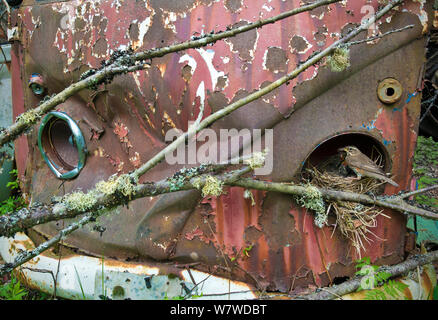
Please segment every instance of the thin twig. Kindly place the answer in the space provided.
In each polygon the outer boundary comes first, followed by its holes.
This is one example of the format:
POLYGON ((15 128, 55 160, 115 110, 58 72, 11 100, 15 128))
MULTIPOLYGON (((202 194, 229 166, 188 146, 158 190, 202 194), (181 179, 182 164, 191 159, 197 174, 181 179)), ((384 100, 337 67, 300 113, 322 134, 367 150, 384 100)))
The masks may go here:
POLYGON ((429 191, 434 190, 438 188, 438 185, 434 185, 432 186, 431 186, 417 190, 412 191, 401 195, 399 196, 403 199, 409 198, 409 197, 424 193, 429 192, 429 191))
POLYGON ((420 124, 429 113, 431 109, 435 104, 435 100, 437 99, 438 95, 438 90, 437 90, 434 96, 427 109, 424 113, 420 120, 420 124))
POLYGON ((346 43, 346 46, 350 46, 359 44, 376 40, 384 37, 394 33, 405 31, 405 30, 413 28, 415 25, 412 24, 399 29, 395 29, 387 32, 380 35, 369 37, 365 39, 346 43))

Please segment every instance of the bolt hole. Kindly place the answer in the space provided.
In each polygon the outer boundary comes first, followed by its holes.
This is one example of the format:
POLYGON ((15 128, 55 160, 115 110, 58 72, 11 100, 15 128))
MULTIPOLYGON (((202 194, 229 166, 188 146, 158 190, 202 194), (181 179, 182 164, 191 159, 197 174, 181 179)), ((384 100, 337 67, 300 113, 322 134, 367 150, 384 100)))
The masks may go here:
POLYGON ((391 97, 392 96, 396 93, 395 92, 394 88, 389 87, 386 91, 387 96, 391 97))

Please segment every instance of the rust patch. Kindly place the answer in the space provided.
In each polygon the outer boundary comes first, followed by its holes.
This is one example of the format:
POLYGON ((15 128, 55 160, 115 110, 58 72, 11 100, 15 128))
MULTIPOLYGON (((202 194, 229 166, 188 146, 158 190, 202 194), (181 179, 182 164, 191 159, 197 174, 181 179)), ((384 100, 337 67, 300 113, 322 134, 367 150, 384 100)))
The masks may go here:
POLYGON ((182 76, 185 81, 188 82, 191 80, 192 76, 192 67, 188 65, 185 65, 182 69, 182 76))
POLYGON ((316 33, 314 33, 314 38, 318 46, 324 46, 326 43, 326 36, 328 31, 327 27, 323 26, 318 28, 316 33))
POLYGON ((225 6, 230 12, 235 13, 241 8, 243 4, 243 0, 225 0, 225 6))
POLYGON ((261 231, 254 226, 248 226, 250 227, 246 228, 244 235, 244 239, 246 243, 252 243, 257 242, 262 235, 262 231, 261 231))
POLYGON ((285 72, 287 71, 287 67, 288 59, 286 52, 282 49, 277 47, 271 47, 267 50, 266 59, 266 68, 272 72, 275 73, 281 72, 285 72))
POLYGON ((132 148, 132 145, 129 140, 128 137, 129 130, 128 130, 127 126, 120 122, 116 122, 114 123, 115 127, 113 131, 119 138, 120 142, 124 145, 125 151, 127 152, 129 148, 132 148))
POLYGON ((310 46, 308 42, 301 36, 296 35, 291 39, 290 44, 293 53, 304 53, 309 47, 310 46))
MULTIPOLYGON (((230 39, 224 40, 228 43, 231 43, 233 52, 237 52, 239 54, 239 58, 244 61, 251 61, 253 58, 253 51, 254 51, 257 39, 257 30, 252 30, 241 34, 240 34, 230 39)), ((231 26, 234 28, 240 27, 248 24, 249 22, 245 21, 241 21, 231 26)))
POLYGON ((161 0, 151 0, 150 3, 151 7, 155 9, 161 9, 165 11, 182 13, 189 10, 194 8, 198 5, 202 4, 207 5, 211 4, 214 0, 179 0, 175 1, 161 0))

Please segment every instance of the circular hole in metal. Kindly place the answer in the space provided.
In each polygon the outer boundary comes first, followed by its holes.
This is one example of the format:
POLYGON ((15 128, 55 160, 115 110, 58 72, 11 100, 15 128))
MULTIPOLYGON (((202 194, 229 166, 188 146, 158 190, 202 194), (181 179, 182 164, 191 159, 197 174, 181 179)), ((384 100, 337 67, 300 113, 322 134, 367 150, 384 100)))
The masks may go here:
POLYGON ((45 83, 42 75, 38 74, 39 73, 36 73, 32 74, 29 80, 29 87, 35 96, 40 97, 44 96, 47 90, 46 89, 45 83))
POLYGON ((61 119, 56 118, 52 118, 45 126, 42 136, 42 141, 43 147, 50 161, 52 161, 59 171, 63 173, 73 170, 77 164, 79 159, 79 156, 72 130, 67 122, 61 119))
POLYGON ((304 163, 302 170, 302 177, 309 178, 306 169, 312 168, 316 168, 320 171, 328 171, 334 173, 338 173, 339 168, 338 167, 341 161, 340 155, 337 149, 348 146, 356 146, 359 150, 370 158, 386 172, 389 168, 390 161, 389 159, 389 155, 382 143, 381 143, 376 139, 366 134, 358 133, 345 133, 333 137, 326 140, 313 150, 304 163))
POLYGON ((394 88, 390 87, 388 88, 387 88, 386 92, 387 96, 391 97, 392 96, 396 93, 395 92, 394 88))
POLYGON ((68 180, 74 178, 78 175, 85 165, 87 154, 86 144, 82 133, 79 127, 75 121, 65 113, 56 111, 57 112, 50 112, 42 121, 38 135, 38 143, 40 151, 46 163, 55 175, 60 179, 68 180))
POLYGON ((387 104, 393 104, 397 102, 401 99, 403 93, 403 89, 401 83, 397 80, 393 78, 386 78, 380 82, 377 88, 377 92, 379 100, 384 103, 387 104))
POLYGON ((45 90, 42 86, 36 83, 32 83, 30 87, 32 91, 34 94, 39 96, 43 94, 45 90))
POLYGON ((124 299, 125 295, 125 291, 123 287, 119 286, 115 286, 113 289, 112 294, 113 299, 115 300, 119 300, 124 299))

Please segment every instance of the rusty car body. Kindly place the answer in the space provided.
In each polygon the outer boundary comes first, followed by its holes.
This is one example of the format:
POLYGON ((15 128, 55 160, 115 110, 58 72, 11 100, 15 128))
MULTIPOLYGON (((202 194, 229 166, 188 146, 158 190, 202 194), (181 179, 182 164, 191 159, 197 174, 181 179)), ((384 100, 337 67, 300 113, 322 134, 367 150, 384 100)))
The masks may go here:
MULTIPOLYGON (((167 55, 153 60, 149 69, 116 77, 112 83, 93 90, 85 90, 71 97, 56 108, 76 121, 83 134, 88 154, 86 163, 74 180, 60 180, 51 171, 39 149, 37 128, 15 142, 16 162, 25 193, 29 202, 44 202, 78 189, 87 190, 112 175, 131 172, 166 146, 165 133, 172 127, 187 131, 188 121, 196 119, 202 103, 208 114, 276 80, 313 54, 331 44, 359 24, 366 15, 378 10, 381 1, 348 0, 316 9, 205 47, 167 55)), ((212 273, 217 281, 230 281, 242 290, 294 293, 310 285, 325 286, 355 273, 354 262, 358 257, 348 241, 332 227, 317 228, 311 212, 299 206, 291 196, 271 192, 253 191, 255 205, 243 197, 245 189, 233 187, 220 197, 203 198, 198 190, 181 192, 137 200, 98 221, 104 232, 98 232, 89 228, 80 229, 63 241, 63 245, 71 250, 63 256, 62 265, 81 254, 99 265, 101 255, 121 272, 143 266, 156 276, 173 274, 192 283, 186 268, 206 275, 212 273)), ((282 182, 299 181, 302 169, 308 161, 315 162, 334 154, 339 147, 353 143, 369 155, 376 149, 382 154, 385 168, 400 186, 385 186, 385 195, 411 189, 412 182, 412 162, 417 136, 427 35, 436 18, 429 1, 407 1, 376 24, 376 28, 359 36, 356 40, 413 24, 413 28, 375 40, 352 46, 350 67, 341 72, 332 72, 324 63, 313 66, 288 84, 216 122, 211 129, 273 129, 274 166, 272 174, 261 179, 282 182), (400 95, 392 100, 388 86, 400 95)), ((116 51, 131 48, 136 51, 160 47, 272 16, 309 2, 297 0, 140 0, 44 1, 24 0, 12 13, 9 33, 12 49, 13 110, 15 116, 36 106, 44 98, 31 90, 28 80, 37 73, 48 96, 57 93, 75 81, 87 70, 98 67, 116 51)), ((377 264, 395 264, 405 259, 406 232, 406 216, 386 209, 389 218, 379 217, 372 243, 367 244, 363 256, 369 256, 377 264)), ((68 142, 68 129, 61 125, 52 133, 54 151, 64 162, 73 167, 77 161, 77 152, 68 142)), ((34 227, 21 241, 38 243, 59 231, 69 220, 34 227)), ((183 167, 162 162, 139 181, 155 181, 172 175, 183 167)), ((30 284, 36 275, 28 271, 27 277, 30 284)))

